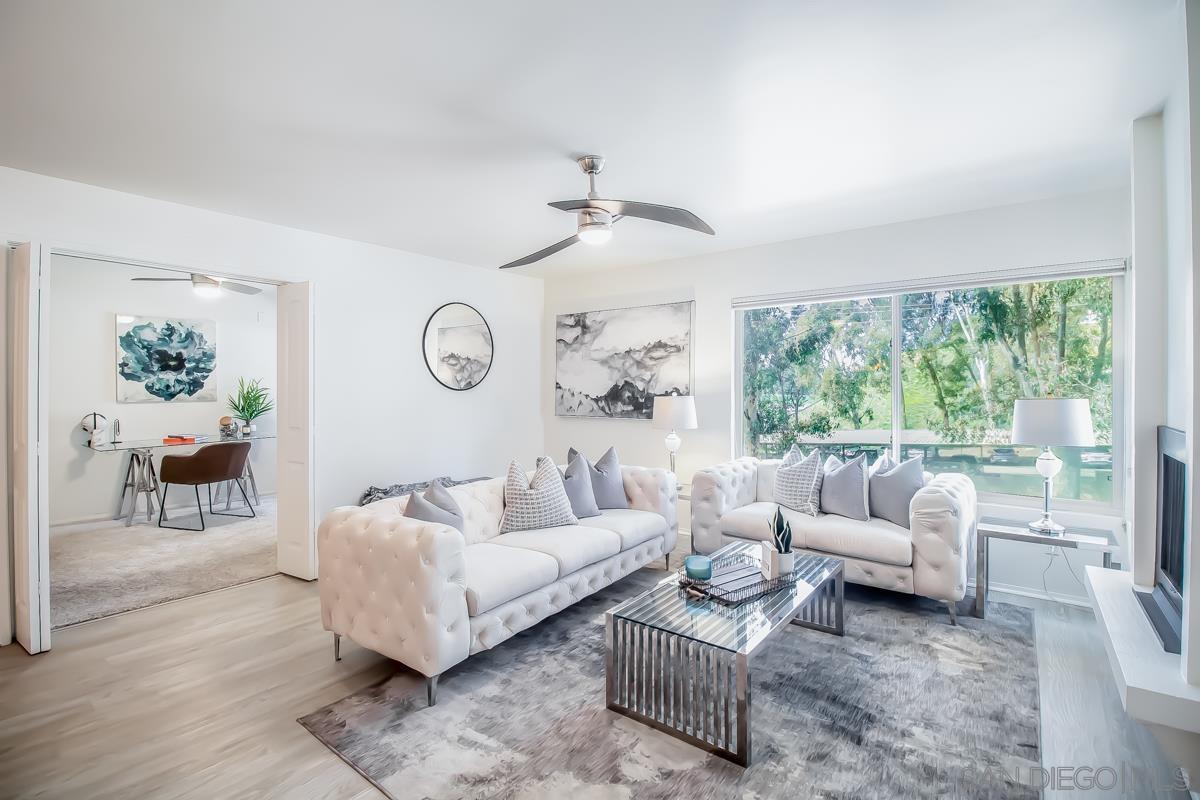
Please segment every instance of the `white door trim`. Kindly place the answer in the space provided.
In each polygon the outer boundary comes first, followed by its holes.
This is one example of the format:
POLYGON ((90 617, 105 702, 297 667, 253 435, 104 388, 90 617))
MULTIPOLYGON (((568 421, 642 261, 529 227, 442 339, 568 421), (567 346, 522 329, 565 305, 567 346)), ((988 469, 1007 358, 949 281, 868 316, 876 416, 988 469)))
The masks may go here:
POLYGON ((10 420, 9 476, 12 488, 13 609, 15 638, 31 655, 50 649, 48 518, 46 446, 48 423, 45 369, 41 369, 41 344, 47 337, 48 314, 41 288, 48 275, 49 266, 46 247, 38 242, 24 242, 11 249, 8 313, 10 420))
POLYGON ((277 290, 277 381, 276 404, 278 428, 277 453, 277 494, 279 498, 277 522, 277 562, 280 572, 307 580, 315 579, 317 574, 315 486, 315 403, 313 357, 313 290, 309 282, 283 284, 277 290))

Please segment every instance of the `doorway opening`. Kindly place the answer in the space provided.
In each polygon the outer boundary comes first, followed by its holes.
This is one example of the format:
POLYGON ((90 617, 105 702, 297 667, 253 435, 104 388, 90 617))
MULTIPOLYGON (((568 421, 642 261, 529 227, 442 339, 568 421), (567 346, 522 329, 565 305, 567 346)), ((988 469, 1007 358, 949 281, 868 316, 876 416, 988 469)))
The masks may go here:
POLYGON ((216 281, 182 271, 54 253, 49 272, 48 341, 43 342, 47 386, 50 615, 52 629, 243 583, 276 574, 276 419, 274 411, 277 368, 276 287, 272 284, 216 281))

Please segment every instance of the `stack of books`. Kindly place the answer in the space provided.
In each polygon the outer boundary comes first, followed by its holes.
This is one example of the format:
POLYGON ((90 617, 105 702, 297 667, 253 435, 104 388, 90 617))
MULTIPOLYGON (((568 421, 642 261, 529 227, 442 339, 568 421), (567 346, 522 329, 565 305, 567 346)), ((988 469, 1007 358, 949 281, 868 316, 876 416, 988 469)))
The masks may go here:
POLYGON ((208 441, 210 437, 208 435, 196 434, 169 434, 162 439, 164 445, 179 445, 200 443, 208 441))

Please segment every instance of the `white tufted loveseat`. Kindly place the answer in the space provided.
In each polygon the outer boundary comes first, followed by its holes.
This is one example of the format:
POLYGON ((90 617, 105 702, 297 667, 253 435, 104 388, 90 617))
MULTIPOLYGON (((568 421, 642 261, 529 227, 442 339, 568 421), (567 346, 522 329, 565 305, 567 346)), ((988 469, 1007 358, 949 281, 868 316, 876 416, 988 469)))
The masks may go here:
MULTIPOLYGON (((977 500, 973 482, 965 475, 950 473, 927 477, 926 484, 914 497, 910 506, 910 529, 877 517, 863 522, 825 513, 813 517, 781 507, 792 528, 795 550, 838 556, 844 560, 846 581, 947 601, 953 618, 954 603, 965 596, 970 550, 977 521, 977 500)), ((747 539, 770 539, 768 521, 778 507, 773 501, 775 475, 780 462, 747 457, 703 469, 695 474, 692 481, 691 534, 695 551, 708 554, 731 541, 747 539)))
POLYGON ((489 648, 672 551, 677 538, 676 476, 665 470, 622 466, 624 487, 631 508, 605 511, 574 526, 500 534, 504 478, 498 478, 448 488, 464 512, 464 533, 448 525, 422 522, 401 516, 408 497, 383 499, 362 507, 338 507, 323 520, 318 530, 319 588, 324 628, 335 634, 335 657, 340 657, 340 636, 403 663, 426 676, 430 705, 436 701, 436 677, 468 656, 489 648))

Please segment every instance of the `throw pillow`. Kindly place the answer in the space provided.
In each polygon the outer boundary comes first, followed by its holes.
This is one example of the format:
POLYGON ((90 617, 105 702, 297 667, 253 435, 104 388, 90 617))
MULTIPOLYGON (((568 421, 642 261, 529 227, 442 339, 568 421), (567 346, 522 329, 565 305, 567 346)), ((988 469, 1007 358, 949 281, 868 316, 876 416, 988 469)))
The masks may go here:
POLYGON ((500 533, 578 524, 578 519, 573 515, 561 475, 551 459, 543 457, 539 459, 532 481, 528 480, 520 464, 515 460, 511 462, 508 468, 504 492, 505 507, 501 522, 500 533))
POLYGON ((577 518, 584 518, 598 516, 600 512, 596 501, 589 467, 585 458, 578 453, 570 461, 567 467, 563 472, 563 483, 573 512, 577 518))
POLYGON ((910 528, 910 507, 913 497, 925 484, 923 465, 923 457, 918 456, 897 464, 889 458, 887 462, 874 471, 870 478, 869 499, 869 508, 871 516, 885 519, 904 528, 910 528))
POLYGON ((816 504, 813 500, 813 490, 822 471, 822 465, 818 449, 814 449, 807 457, 802 456, 798 447, 793 445, 776 472, 774 495, 775 502, 792 509, 815 517, 819 509, 819 489, 816 504))
POLYGON ((446 524, 462 532, 464 528, 464 515, 460 507, 453 497, 439 481, 433 481, 423 494, 411 493, 402 516, 423 521, 446 524))
POLYGON ((860 455, 844 463, 834 456, 830 456, 825 462, 821 493, 820 507, 823 512, 863 521, 869 520, 869 493, 868 472, 865 453, 860 455))
MULTIPOLYGON (((594 497, 599 509, 625 509, 629 507, 624 488, 619 459, 615 448, 610 447, 599 460, 594 463, 588 462, 588 469, 592 482, 594 497)), ((572 447, 568 454, 568 464, 578 455, 583 457, 586 463, 586 457, 572 447)))

